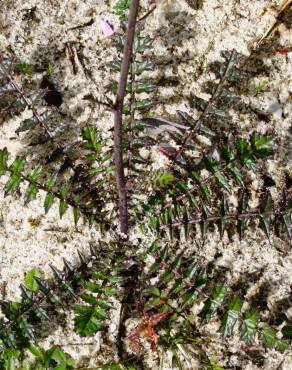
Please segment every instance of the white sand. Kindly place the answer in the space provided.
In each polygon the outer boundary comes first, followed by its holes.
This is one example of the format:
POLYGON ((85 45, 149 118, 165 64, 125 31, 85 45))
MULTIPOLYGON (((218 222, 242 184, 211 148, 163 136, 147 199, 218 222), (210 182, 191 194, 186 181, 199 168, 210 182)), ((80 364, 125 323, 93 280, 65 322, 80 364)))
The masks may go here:
MULTIPOLYGON (((113 115, 98 106, 93 106, 81 98, 90 93, 100 99, 104 98, 105 87, 112 76, 107 64, 115 57, 116 53, 111 41, 102 35, 98 25, 101 17, 108 20, 117 28, 118 20, 112 13, 110 5, 114 1, 86 0, 82 1, 74 0, 65 1, 55 0, 0 0, 1 7, 0 24, 0 44, 2 50, 12 49, 19 59, 33 64, 37 62, 46 66, 51 62, 57 71, 51 77, 65 100, 60 109, 75 119, 76 123, 94 122, 111 145, 109 129, 113 126, 113 115), (86 70, 90 72, 91 77, 87 77, 80 63, 75 76, 66 47, 69 43, 85 57, 86 70), (36 7, 34 20, 24 20, 25 10, 36 7), (69 29, 87 22, 91 19, 95 20, 92 25, 76 30, 69 29)), ((245 55, 249 54, 250 49, 274 21, 279 1, 257 0, 253 1, 223 0, 206 0, 202 10, 194 11, 183 0, 162 1, 155 13, 147 20, 144 33, 154 37, 154 45, 148 54, 158 62, 168 64, 149 74, 158 77, 162 74, 179 78, 180 83, 176 88, 160 87, 156 95, 165 98, 165 103, 155 106, 156 115, 174 115, 177 109, 194 114, 189 108, 187 97, 191 93, 202 96, 201 86, 204 81, 212 77, 206 67, 212 61, 218 59, 221 50, 233 48, 245 55), (171 98, 178 95, 182 98, 177 101, 171 98), (199 71, 203 65, 203 73, 199 71)), ((50 277, 49 262, 61 269, 63 256, 74 262, 77 248, 87 250, 90 242, 99 240, 99 232, 80 225, 77 233, 74 228, 72 215, 69 211, 60 222, 57 207, 53 207, 45 218, 42 204, 45 194, 41 194, 27 208, 23 208, 23 200, 10 196, 4 199, 2 190, 0 196, 0 265, 0 285, 7 282, 7 297, 12 300, 20 296, 18 285, 23 281, 24 273, 35 266, 40 266, 50 277)), ((246 295, 252 297, 263 284, 268 283, 268 301, 269 311, 275 309, 277 302, 291 295, 292 273, 292 261, 290 249, 286 242, 272 235, 270 244, 262 232, 249 232, 243 241, 235 240, 230 243, 225 237, 222 242, 217 235, 212 235, 202 250, 197 251, 198 260, 202 263, 212 261, 215 255, 222 254, 216 265, 228 267, 227 281, 234 283, 245 274, 259 273, 258 281, 246 295)), ((271 53, 265 60, 265 64, 271 68, 268 76, 258 76, 250 82, 250 88, 253 92, 257 83, 264 80, 268 82, 268 90, 258 96, 244 98, 260 109, 269 109, 278 104, 271 123, 256 121, 248 116, 234 112, 234 121, 242 135, 250 134, 255 128, 259 133, 274 132, 280 148, 274 158, 268 161, 268 171, 276 182, 273 194, 277 194, 283 183, 284 172, 291 172, 291 163, 288 159, 289 128, 291 124, 292 81, 291 72, 292 52, 286 55, 271 53)), ((219 363, 229 369, 236 367, 244 369, 287 370, 292 368, 292 354, 288 351, 284 356, 273 350, 266 353, 263 367, 254 366, 249 358, 241 355, 243 350, 242 343, 230 340, 232 356, 228 359, 220 336, 213 334, 211 343, 206 349, 210 357, 216 357, 219 363)), ((75 358, 82 359, 99 350, 99 338, 82 340, 68 327, 67 331, 61 329, 45 342, 59 344, 71 344, 64 348, 75 358), (71 345, 91 342, 93 346, 71 345)), ((20 152, 24 143, 14 138, 20 117, 0 124, 0 148, 7 146, 13 157, 20 152)), ((291 45, 292 31, 282 25, 279 29, 280 33, 279 42, 283 48, 291 45)), ((109 360, 115 356, 114 343, 113 348, 98 357, 109 360)), ((255 192, 260 184, 255 174, 253 184, 255 192)), ((218 326, 215 321, 205 329, 212 333, 213 328, 218 326)), ((291 309, 285 315, 291 320, 291 309)), ((189 368, 194 369, 197 365, 193 362, 189 368)), ((29 116, 32 112, 24 112, 23 116, 29 116)), ((134 241, 138 235, 134 233, 131 237, 134 241)), ((110 328, 115 333, 117 324, 110 328)), ((92 367, 83 359, 84 366, 92 367)), ((163 368, 168 370, 167 359, 163 368)), ((120 312, 117 306, 116 315, 120 312)), ((143 243, 147 245, 147 237, 143 243)), ((0 181, 4 183, 5 176, 0 181)), ((198 248, 194 245, 188 248, 198 248)))

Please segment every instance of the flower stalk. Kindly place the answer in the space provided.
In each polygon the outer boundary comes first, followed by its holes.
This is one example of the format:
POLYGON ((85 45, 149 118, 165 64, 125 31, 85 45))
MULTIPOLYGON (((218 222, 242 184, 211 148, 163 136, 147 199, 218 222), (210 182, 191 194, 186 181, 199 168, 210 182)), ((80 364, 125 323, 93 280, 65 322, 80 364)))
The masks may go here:
POLYGON ((129 13, 128 24, 121 68, 121 72, 119 81, 115 107, 114 134, 114 145, 115 165, 116 177, 118 192, 118 206, 119 214, 120 232, 125 235, 128 236, 129 227, 128 216, 127 193, 126 188, 126 178, 124 170, 123 156, 122 143, 123 145, 122 131, 123 109, 125 95, 129 70, 133 48, 134 34, 137 21, 139 2, 139 0, 132 0, 129 13))

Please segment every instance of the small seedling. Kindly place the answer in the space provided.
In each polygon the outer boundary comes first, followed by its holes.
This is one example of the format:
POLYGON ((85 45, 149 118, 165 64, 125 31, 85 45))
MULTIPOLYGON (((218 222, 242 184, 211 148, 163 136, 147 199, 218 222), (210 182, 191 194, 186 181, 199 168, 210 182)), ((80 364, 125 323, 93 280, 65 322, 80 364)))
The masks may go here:
POLYGON ((257 95, 261 94, 267 90, 268 86, 268 82, 266 81, 262 81, 258 83, 255 86, 255 94, 257 95))
POLYGON ((15 71, 21 74, 30 76, 32 75, 34 70, 33 71, 33 66, 25 62, 20 62, 15 65, 15 71))
POLYGON ((51 75, 56 72, 56 67, 53 65, 55 64, 49 63, 47 67, 47 71, 46 69, 47 75, 51 75))

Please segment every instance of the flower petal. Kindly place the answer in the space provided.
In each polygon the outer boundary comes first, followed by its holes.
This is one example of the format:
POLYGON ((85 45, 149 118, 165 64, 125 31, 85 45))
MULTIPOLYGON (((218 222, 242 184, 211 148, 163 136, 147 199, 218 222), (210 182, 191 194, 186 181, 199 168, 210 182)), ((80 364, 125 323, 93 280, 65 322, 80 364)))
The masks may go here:
POLYGON ((109 24, 109 23, 103 20, 101 20, 100 23, 100 27, 103 33, 106 37, 110 37, 114 35, 114 31, 110 25, 109 24))

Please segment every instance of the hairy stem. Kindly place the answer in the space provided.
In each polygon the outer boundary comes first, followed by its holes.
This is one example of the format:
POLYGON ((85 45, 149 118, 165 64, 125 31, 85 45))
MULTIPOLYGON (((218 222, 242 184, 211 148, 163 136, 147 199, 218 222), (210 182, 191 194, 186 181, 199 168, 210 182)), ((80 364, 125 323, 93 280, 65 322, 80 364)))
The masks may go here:
POLYGON ((130 8, 127 31, 126 36, 126 40, 124 48, 122 65, 115 106, 114 135, 114 150, 115 160, 116 178, 118 190, 118 195, 119 199, 118 203, 119 215, 120 231, 127 236, 129 227, 128 222, 127 192, 126 189, 126 179, 124 169, 122 143, 122 115, 128 75, 132 53, 135 29, 138 14, 139 0, 132 0, 130 8))

